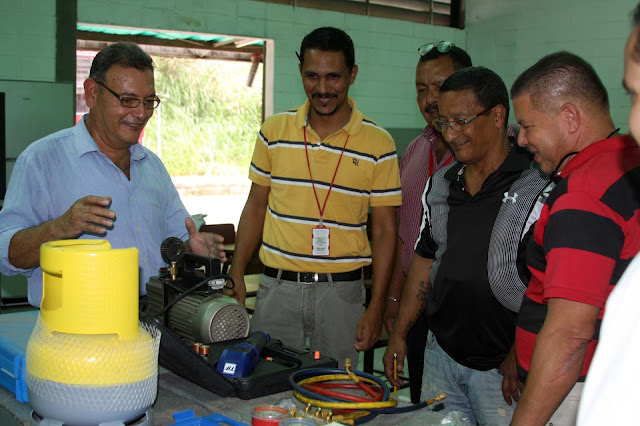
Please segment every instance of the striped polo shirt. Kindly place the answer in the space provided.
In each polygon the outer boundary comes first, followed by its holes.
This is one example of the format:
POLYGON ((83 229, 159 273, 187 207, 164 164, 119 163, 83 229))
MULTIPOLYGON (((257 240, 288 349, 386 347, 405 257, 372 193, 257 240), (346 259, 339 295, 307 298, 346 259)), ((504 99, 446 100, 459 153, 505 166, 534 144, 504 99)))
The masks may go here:
POLYGON ((248 176, 254 184, 270 187, 260 258, 264 265, 274 268, 300 272, 334 273, 351 271, 371 263, 371 250, 366 230, 369 207, 401 205, 401 189, 395 144, 389 133, 357 110, 355 100, 348 98, 352 113, 346 126, 322 140, 307 122, 308 101, 300 107, 269 117, 263 124, 257 139, 248 176), (320 214, 318 205, 323 206, 329 192, 329 196, 323 216, 323 225, 330 229, 330 251, 328 256, 313 256, 312 251, 312 229, 319 225, 320 214), (335 180, 330 192, 328 191, 335 172, 335 180), (306 132, 307 151, 305 147, 304 128, 306 132), (314 194, 312 179, 317 198, 314 194))
POLYGON ((545 189, 541 196, 544 202, 526 252, 526 262, 531 275, 518 318, 516 332, 516 348, 520 377, 525 380, 529 369, 537 336, 545 321, 549 298, 560 298, 597 306, 600 310, 593 339, 589 344, 579 380, 583 382, 598 341, 600 325, 606 300, 626 268, 640 249, 640 204, 637 190, 640 186, 640 153, 636 144, 628 135, 599 141, 580 151, 554 179, 555 187, 545 189))

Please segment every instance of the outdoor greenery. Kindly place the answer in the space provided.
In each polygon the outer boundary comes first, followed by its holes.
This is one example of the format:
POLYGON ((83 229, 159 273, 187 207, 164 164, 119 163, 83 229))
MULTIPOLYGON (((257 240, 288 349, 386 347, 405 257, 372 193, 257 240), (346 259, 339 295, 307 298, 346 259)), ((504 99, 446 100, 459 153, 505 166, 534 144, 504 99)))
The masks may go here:
POLYGON ((246 174, 261 121, 262 83, 262 73, 260 68, 250 88, 246 84, 251 64, 246 62, 221 61, 158 57, 154 57, 156 94, 163 100, 145 128, 143 144, 160 156, 171 176, 192 175, 205 175, 246 174))

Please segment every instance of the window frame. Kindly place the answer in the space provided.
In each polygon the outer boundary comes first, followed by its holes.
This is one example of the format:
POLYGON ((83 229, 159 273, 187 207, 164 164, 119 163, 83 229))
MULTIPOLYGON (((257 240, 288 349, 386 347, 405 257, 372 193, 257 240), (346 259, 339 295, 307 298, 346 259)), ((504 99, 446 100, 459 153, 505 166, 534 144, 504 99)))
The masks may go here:
POLYGON ((466 6, 466 0, 253 0, 264 2, 306 8, 325 10, 383 18, 402 20, 439 26, 451 27, 464 29, 464 17, 466 6))

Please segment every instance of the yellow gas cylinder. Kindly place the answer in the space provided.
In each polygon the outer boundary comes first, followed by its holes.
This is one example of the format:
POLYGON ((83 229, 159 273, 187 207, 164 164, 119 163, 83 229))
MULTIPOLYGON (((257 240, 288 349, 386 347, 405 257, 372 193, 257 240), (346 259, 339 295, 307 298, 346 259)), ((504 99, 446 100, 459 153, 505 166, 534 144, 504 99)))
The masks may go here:
POLYGON ((40 314, 27 346, 26 357, 26 376, 30 403, 34 411, 34 418, 70 425, 96 425, 112 422, 125 424, 147 416, 152 423, 150 407, 157 396, 158 353, 160 340, 160 331, 138 321, 138 249, 112 249, 107 240, 64 240, 44 243, 40 250, 40 264, 43 271, 43 295, 40 314))

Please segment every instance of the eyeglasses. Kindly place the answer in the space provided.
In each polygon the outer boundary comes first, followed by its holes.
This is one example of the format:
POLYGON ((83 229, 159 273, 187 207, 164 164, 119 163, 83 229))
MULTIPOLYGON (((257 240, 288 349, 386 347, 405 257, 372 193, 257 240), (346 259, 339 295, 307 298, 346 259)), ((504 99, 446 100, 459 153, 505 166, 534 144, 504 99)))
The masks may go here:
POLYGON ((444 133, 448 127, 455 132, 460 132, 464 130, 467 125, 477 118, 483 115, 488 112, 495 107, 495 105, 480 112, 466 119, 459 119, 448 122, 439 119, 434 121, 434 126, 439 132, 444 133))
POLYGON ((423 56, 425 55, 435 48, 441 53, 445 53, 449 51, 452 47, 456 47, 454 43, 450 41, 440 41, 438 42, 425 44, 418 49, 419 56, 423 56))
POLYGON ((120 102, 123 107, 130 108, 137 108, 140 104, 144 104, 144 109, 154 109, 158 107, 161 101, 157 96, 146 98, 142 100, 138 98, 124 97, 109 88, 104 84, 101 81, 93 80, 98 84, 103 87, 117 98, 120 102))

